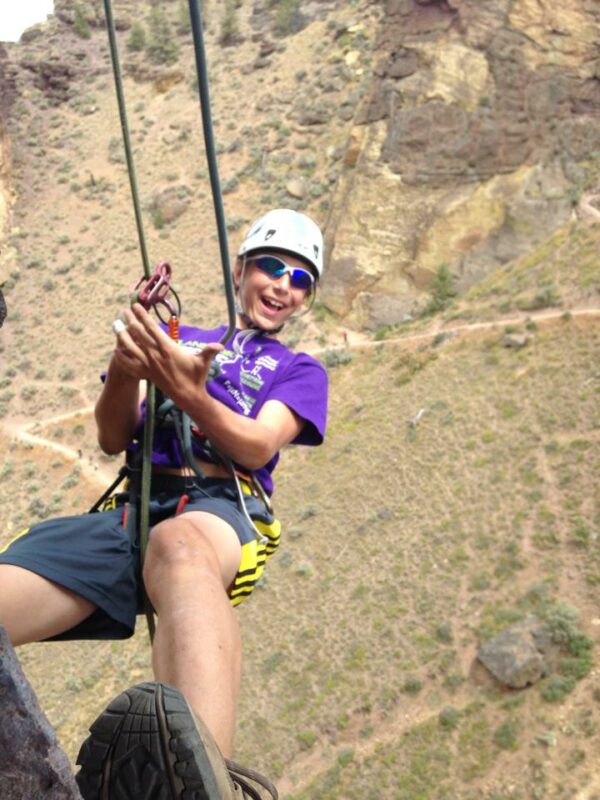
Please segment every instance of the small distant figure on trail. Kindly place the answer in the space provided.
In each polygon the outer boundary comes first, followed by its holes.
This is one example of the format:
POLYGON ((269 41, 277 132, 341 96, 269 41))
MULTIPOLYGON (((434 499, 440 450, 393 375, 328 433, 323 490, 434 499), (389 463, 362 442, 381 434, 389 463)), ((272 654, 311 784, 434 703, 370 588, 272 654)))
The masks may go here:
POLYGON ((153 442, 149 537, 145 558, 141 564, 139 533, 130 540, 126 520, 130 511, 127 492, 113 497, 109 510, 39 522, 20 535, 0 553, 0 620, 15 645, 51 639, 120 639, 133 635, 143 589, 158 618, 151 659, 156 682, 131 687, 117 697, 97 719, 79 753, 77 779, 83 798, 142 798, 151 796, 165 798, 200 797, 215 800, 263 797, 258 786, 277 798, 276 788, 265 778, 228 760, 232 753, 241 671, 241 640, 235 606, 251 594, 267 560, 279 543, 279 525, 271 513, 272 474, 285 444, 320 445, 324 439, 327 411, 327 371, 306 353, 294 353, 277 338, 285 323, 312 303, 323 272, 323 238, 319 228, 308 216, 290 209, 274 209, 255 221, 242 242, 233 272, 237 303, 237 327, 225 342, 219 343, 228 326, 207 330, 181 324, 178 342, 137 302, 113 322, 116 344, 95 409, 99 445, 106 454, 126 453, 134 461, 142 446, 145 408, 140 395, 140 381, 148 380, 192 421, 194 470, 186 460, 178 426, 156 422, 153 442))
POLYGON ((7 307, 5 299, 1 287, 0 288, 0 329, 2 326, 6 318, 7 314, 7 307))

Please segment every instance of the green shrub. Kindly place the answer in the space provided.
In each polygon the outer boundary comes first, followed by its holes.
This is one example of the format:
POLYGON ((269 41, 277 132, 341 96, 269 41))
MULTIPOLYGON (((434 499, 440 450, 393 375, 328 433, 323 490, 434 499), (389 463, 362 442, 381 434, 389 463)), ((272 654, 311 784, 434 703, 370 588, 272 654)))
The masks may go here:
POLYGON ((454 287, 454 277, 446 264, 442 264, 437 270, 428 287, 430 295, 430 300, 424 312, 431 314, 445 309, 456 295, 456 291, 454 287))
POLYGON ((108 160, 113 163, 125 163, 125 158, 124 149, 122 139, 116 136, 115 136, 110 139, 108 150, 108 160))
POLYGON ((297 32, 301 30, 305 27, 305 19, 300 10, 300 0, 277 0, 276 5, 276 11, 274 25, 274 29, 275 33, 281 36, 289 35, 297 32))
POLYGON ((91 38, 91 29, 80 5, 76 3, 74 10, 74 29, 76 33, 80 38, 87 39, 91 38))
POLYGON ((301 731, 297 736, 298 741, 300 745, 303 750, 309 750, 313 746, 317 739, 317 737, 315 733, 311 731, 301 731))
POLYGON ((127 48, 131 51, 138 52, 143 51, 146 47, 146 33, 143 25, 139 22, 134 22, 132 25, 127 43, 127 48))
POLYGON ((159 65, 169 65, 174 63, 178 60, 179 54, 179 48, 173 37, 168 19, 162 6, 157 5, 152 7, 149 19, 149 31, 148 44, 146 48, 146 54, 148 59, 153 63, 159 65))
POLYGON ((542 685, 541 690, 541 694, 544 700, 548 702, 558 702, 562 700, 571 692, 575 685, 576 681, 574 677, 567 677, 560 675, 551 675, 542 685))
POLYGON ((465 681, 465 677, 461 673, 457 672, 453 672, 445 677, 443 682, 445 686, 453 692, 457 690, 465 681))
POLYGON ((441 727, 447 730, 452 730, 458 727, 461 715, 458 709, 450 706, 443 708, 438 717, 438 720, 441 727))
MULTIPOLYGON (((187 0, 180 0, 178 7, 176 30, 178 34, 187 34, 191 32, 191 20, 189 12, 189 6, 187 0)), ((208 4, 207 0, 203 0, 201 7, 203 18, 206 16, 208 4)))
POLYGON ((346 767, 353 761, 354 757, 354 749, 351 747, 344 747, 339 751, 337 758, 337 763, 342 767, 346 767))
POLYGON ((422 682, 418 677, 414 676, 408 676, 404 682, 401 688, 402 692, 412 695, 416 695, 421 691, 422 687, 422 682))
POLYGON ((159 208, 153 213, 153 224, 156 230, 161 230, 166 226, 166 221, 162 212, 159 208))
POLYGON ((545 308, 558 305, 560 304, 560 299, 556 288, 553 284, 549 284, 540 288, 535 297, 533 307, 536 309, 545 308))
POLYGON ((575 678, 575 680, 579 680, 587 675, 591 670, 593 663, 590 654, 579 657, 566 657, 560 660, 558 670, 561 675, 566 678, 575 678))
POLYGON ((322 360, 326 368, 330 369, 350 363, 352 360, 352 354, 350 350, 331 349, 323 352, 322 360))
POLYGON ((495 731, 493 737, 494 742, 500 749, 514 751, 518 750, 518 741, 519 723, 514 717, 503 722, 495 731))
POLYGON ((543 611, 543 616, 544 620, 548 626, 552 640, 556 644, 561 644, 567 646, 572 639, 576 638, 580 632, 577 626, 578 618, 578 614, 577 610, 565 602, 561 602, 553 605, 543 611))
POLYGON ((436 628, 435 632, 435 636, 438 641, 447 644, 452 643, 453 637, 452 628, 450 623, 440 623, 436 628))
POLYGON ((237 16, 237 5, 235 0, 226 0, 221 21, 221 27, 219 40, 221 44, 225 46, 234 44, 239 38, 239 28, 237 16))
POLYGON ((4 462, 0 467, 0 479, 5 480, 13 475, 15 467, 13 459, 7 458, 4 462))
POLYGON ((33 386, 24 386, 21 390, 20 395, 22 399, 26 401, 33 399, 37 393, 37 388, 33 386))
POLYGON ((234 191, 238 188, 240 182, 238 177, 234 175, 230 178, 224 181, 221 186, 221 190, 225 195, 234 191))

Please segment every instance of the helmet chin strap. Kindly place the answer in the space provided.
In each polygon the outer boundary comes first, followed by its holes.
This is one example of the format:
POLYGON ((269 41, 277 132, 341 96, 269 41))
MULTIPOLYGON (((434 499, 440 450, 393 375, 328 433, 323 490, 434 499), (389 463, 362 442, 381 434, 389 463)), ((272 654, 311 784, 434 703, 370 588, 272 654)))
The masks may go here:
POLYGON ((235 306, 236 312, 243 320, 249 328, 253 329, 265 334, 278 334, 283 328, 285 323, 276 328, 271 329, 267 329, 258 325, 250 318, 243 306, 242 296, 243 294, 243 283, 245 278, 247 258, 245 253, 242 259, 242 265, 240 277, 240 282, 237 288, 236 302, 235 306))
MULTIPOLYGON (((235 309, 237 313, 244 321, 249 328, 257 330, 265 334, 278 334, 283 328, 285 323, 276 328, 270 329, 263 328, 255 323, 250 317, 244 308, 242 299, 243 291, 243 284, 246 272, 247 256, 245 253, 242 258, 242 266, 240 276, 240 282, 237 288, 235 309)), ((295 316, 294 319, 298 319, 306 314, 311 310, 315 300, 316 294, 316 285, 311 293, 310 300, 306 308, 295 316)))

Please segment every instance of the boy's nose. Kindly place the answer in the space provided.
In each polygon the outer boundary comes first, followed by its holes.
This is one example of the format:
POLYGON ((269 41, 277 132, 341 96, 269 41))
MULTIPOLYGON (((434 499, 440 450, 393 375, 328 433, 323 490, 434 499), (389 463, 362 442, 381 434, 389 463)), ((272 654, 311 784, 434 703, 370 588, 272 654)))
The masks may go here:
POLYGON ((290 275, 287 273, 285 273, 276 279, 275 285, 281 289, 289 291, 291 287, 290 279, 290 275))

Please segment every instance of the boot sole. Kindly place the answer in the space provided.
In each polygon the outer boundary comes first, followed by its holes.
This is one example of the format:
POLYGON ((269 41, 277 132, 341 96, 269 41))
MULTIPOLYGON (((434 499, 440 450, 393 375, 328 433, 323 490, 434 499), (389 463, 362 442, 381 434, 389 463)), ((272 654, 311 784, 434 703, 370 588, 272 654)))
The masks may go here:
POLYGON ((216 778, 200 734, 184 697, 171 686, 159 683, 144 683, 130 688, 114 699, 90 728, 90 735, 81 748, 76 762, 82 767, 76 778, 83 800, 183 800, 221 800, 216 778))

